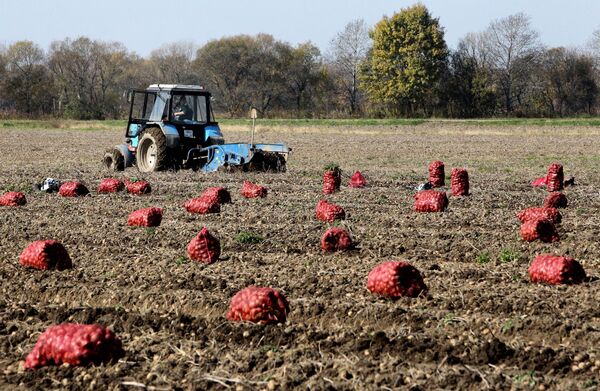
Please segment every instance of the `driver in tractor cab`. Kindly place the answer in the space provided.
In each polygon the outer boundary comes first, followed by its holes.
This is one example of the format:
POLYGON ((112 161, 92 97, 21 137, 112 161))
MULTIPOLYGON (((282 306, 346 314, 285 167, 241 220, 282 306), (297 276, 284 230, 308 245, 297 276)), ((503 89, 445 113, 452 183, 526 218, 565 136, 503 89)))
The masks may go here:
POLYGON ((181 96, 173 114, 176 118, 176 119, 180 121, 187 120, 193 120, 193 110, 188 104, 185 96, 181 96))

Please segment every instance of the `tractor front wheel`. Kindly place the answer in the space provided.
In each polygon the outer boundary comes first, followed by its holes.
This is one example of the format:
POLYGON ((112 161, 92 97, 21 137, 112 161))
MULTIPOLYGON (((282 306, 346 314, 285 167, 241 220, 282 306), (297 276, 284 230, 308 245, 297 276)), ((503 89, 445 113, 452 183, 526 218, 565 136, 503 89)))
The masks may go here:
POLYGON ((103 162, 106 168, 113 171, 123 171, 125 168, 125 160, 123 155, 121 151, 117 148, 111 148, 104 153, 103 162))
POLYGON ((168 154, 166 142, 166 138, 162 131, 158 128, 148 128, 142 133, 137 147, 136 158, 138 169, 142 172, 150 172, 164 170, 168 164, 168 154))

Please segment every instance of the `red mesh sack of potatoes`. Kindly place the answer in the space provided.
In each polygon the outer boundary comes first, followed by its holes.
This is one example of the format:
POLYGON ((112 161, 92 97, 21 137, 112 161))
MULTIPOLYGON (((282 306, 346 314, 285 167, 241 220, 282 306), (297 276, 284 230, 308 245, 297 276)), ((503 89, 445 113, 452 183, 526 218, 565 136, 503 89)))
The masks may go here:
POLYGON ((403 261, 389 261, 381 263, 369 272, 367 286, 368 290, 375 294, 391 298, 408 297, 417 297, 428 290, 419 271, 414 267, 408 263, 403 261))
POLYGON ((321 239, 321 248, 326 252, 343 251, 348 250, 353 248, 353 243, 350 235, 345 229, 336 227, 332 227, 327 230, 323 235, 321 239))
POLYGON ((62 244, 54 240, 44 240, 32 242, 24 249, 19 258, 20 264, 24 266, 44 270, 56 269, 57 270, 64 270, 72 267, 72 262, 67 251, 62 244))
POLYGON ((438 160, 431 162, 428 168, 429 174, 429 183, 431 183, 432 187, 441 187, 445 185, 445 176, 444 163, 438 160))
POLYGON ((421 191, 415 194, 415 200, 414 207, 415 211, 420 212, 443 212, 448 205, 448 199, 446 193, 444 192, 432 190, 424 190, 426 191, 421 191))
POLYGON ((542 282, 550 284, 571 284, 580 283, 584 281, 586 277, 586 273, 580 263, 570 257, 561 256, 557 256, 550 254, 543 254, 535 257, 528 270, 531 282, 542 282))
POLYGON ((554 163, 549 166, 546 179, 547 185, 547 191, 552 192, 559 191, 563 189, 564 176, 563 169, 563 165, 556 163, 554 163))
POLYGON ((266 197, 267 195, 267 190, 265 187, 253 183, 248 181, 244 181, 242 188, 241 193, 245 198, 249 198, 266 197))
POLYGON ((220 203, 218 203, 214 197, 200 197, 196 198, 192 198, 184 203, 184 207, 188 212, 201 214, 216 213, 220 213, 220 203))
POLYGON ((84 196, 90 193, 86 186, 79 182, 65 182, 60 186, 59 190, 59 194, 64 197, 71 197, 84 196))
POLYGON ((235 321, 245 321, 262 324, 281 323, 285 322, 290 309, 288 301, 282 293, 274 289, 267 287, 261 287, 251 286, 241 290, 232 297, 229 310, 226 316, 228 320, 235 321))
POLYGON ((100 183, 98 190, 99 193, 115 193, 124 190, 125 186, 123 182, 121 180, 114 178, 104 178, 100 183))
POLYGON ((152 207, 137 210, 129 214, 127 223, 129 226, 150 227, 156 227, 160 225, 162 218, 163 213, 162 208, 152 207))
POLYGON ((453 168, 451 175, 451 187, 453 196, 465 196, 469 195, 469 182, 468 173, 465 169, 453 168))
POLYGON ((356 171, 352 176, 348 184, 349 187, 354 188, 361 188, 366 186, 366 181, 364 177, 360 171, 356 171))
POLYGON ((216 202, 220 204, 231 203, 231 198, 230 194, 228 190, 222 187, 210 187, 203 192, 200 197, 213 202, 216 202))
POLYGON ((218 260, 221 252, 221 249, 219 240, 210 234, 207 228, 204 227, 189 243, 187 249, 190 259, 207 264, 211 264, 218 260))
POLYGON ((546 186, 547 182, 547 177, 541 177, 536 179, 530 184, 534 187, 541 187, 546 186))
POLYGON ((341 171, 338 167, 330 170, 326 170, 323 175, 324 185, 323 190, 324 194, 332 194, 340 190, 341 180, 341 171))
POLYGON ((34 369, 50 365, 61 365, 65 363, 74 366, 105 363, 116 360, 124 355, 121 342, 111 330, 96 324, 85 324, 63 323, 48 328, 38 339, 33 349, 25 359, 25 369, 34 369))
POLYGON ((543 206, 546 208, 566 208, 568 204, 568 202, 567 198, 563 193, 557 192, 552 192, 545 198, 543 206))
POLYGON ((544 219, 534 219, 525 221, 521 226, 520 231, 522 239, 528 242, 531 242, 537 240, 548 243, 560 240, 558 234, 554 225, 550 220, 544 219))
POLYGON ((151 192, 151 188, 150 184, 146 181, 141 180, 132 182, 126 180, 125 182, 125 186, 127 190, 127 192, 132 194, 139 195, 146 194, 151 192))
POLYGON ((0 206, 21 206, 26 204, 26 198, 24 193, 11 191, 3 194, 0 198, 0 206))
POLYGON ((325 200, 321 200, 317 203, 316 212, 316 218, 323 221, 333 222, 338 219, 342 220, 345 219, 345 212, 343 208, 337 205, 330 203, 325 200))
POLYGON ((517 218, 523 223, 529 220, 544 219, 549 220, 555 224, 560 224, 562 217, 558 209, 551 207, 531 207, 521 211, 517 214, 517 218))

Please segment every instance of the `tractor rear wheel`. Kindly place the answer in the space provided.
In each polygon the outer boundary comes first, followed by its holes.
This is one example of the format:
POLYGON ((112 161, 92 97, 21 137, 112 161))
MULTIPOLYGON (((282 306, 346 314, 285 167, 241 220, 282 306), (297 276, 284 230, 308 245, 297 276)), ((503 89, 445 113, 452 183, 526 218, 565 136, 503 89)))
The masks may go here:
POLYGON ((166 138, 161 129, 153 127, 154 128, 148 128, 141 134, 136 153, 136 160, 139 171, 144 172, 150 172, 164 170, 168 164, 168 153, 166 141, 166 138))
POLYGON ((103 162, 106 168, 113 171, 123 171, 125 168, 125 160, 123 155, 118 148, 111 148, 106 151, 103 158, 103 162))

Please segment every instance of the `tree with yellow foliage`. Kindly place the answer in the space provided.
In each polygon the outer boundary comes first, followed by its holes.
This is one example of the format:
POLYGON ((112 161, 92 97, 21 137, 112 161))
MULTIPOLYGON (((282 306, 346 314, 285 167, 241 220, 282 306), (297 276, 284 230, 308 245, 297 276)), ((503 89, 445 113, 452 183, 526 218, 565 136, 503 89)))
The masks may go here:
POLYGON ((370 33, 373 43, 372 51, 361 68, 361 84, 373 102, 383 104, 391 114, 414 115, 419 108, 431 107, 431 102, 423 104, 440 78, 447 66, 448 51, 444 38, 444 32, 437 18, 433 18, 423 4, 419 4, 404 9, 390 17, 384 17, 370 33))

